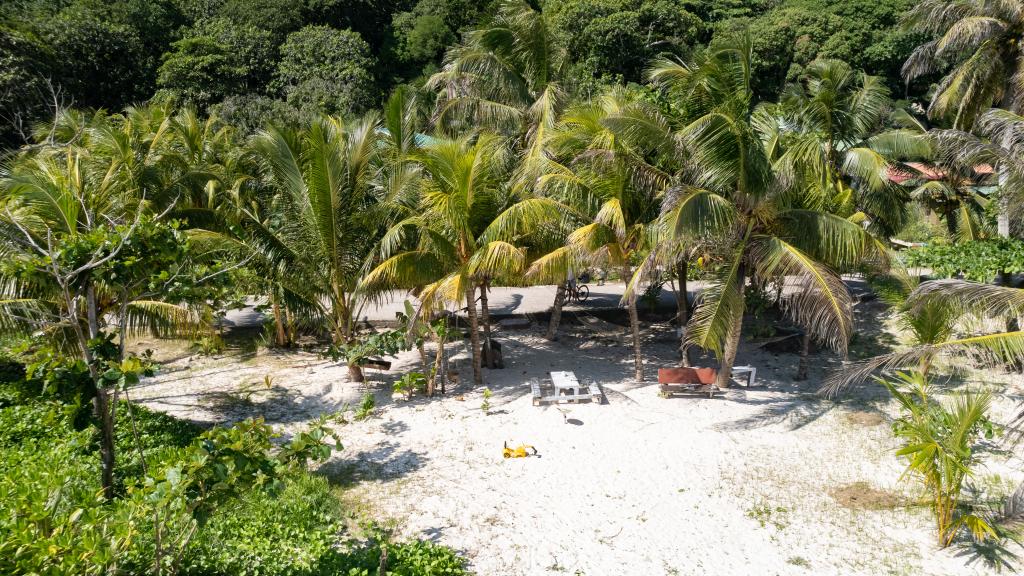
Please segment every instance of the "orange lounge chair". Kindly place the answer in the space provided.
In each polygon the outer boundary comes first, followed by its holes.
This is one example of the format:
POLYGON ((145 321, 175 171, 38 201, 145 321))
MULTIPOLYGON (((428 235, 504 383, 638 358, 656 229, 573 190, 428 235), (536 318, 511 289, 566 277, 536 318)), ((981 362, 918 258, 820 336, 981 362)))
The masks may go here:
POLYGON ((679 393, 707 393, 709 398, 713 398, 714 394, 720 390, 715 384, 718 372, 712 368, 698 368, 674 367, 672 368, 662 368, 658 370, 658 380, 661 393, 667 397, 679 393))

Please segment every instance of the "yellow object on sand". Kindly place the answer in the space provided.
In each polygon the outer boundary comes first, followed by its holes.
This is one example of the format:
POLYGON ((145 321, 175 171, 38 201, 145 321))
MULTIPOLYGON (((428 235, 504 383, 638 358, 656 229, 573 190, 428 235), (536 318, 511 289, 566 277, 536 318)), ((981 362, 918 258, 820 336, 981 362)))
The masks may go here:
POLYGON ((503 455, 505 459, 512 458, 522 458, 537 454, 536 448, 532 446, 523 444, 515 448, 510 448, 505 441, 504 446, 503 455))

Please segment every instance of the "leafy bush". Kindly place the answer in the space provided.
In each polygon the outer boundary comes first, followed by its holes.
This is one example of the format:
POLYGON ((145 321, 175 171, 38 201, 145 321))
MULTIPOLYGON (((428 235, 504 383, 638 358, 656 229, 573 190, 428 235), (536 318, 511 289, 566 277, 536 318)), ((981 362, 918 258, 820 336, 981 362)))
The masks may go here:
POLYGON ((410 398, 417 392, 424 393, 427 387, 427 379, 425 375, 419 372, 414 371, 405 374, 397 381, 393 385, 393 392, 403 394, 410 398))
POLYGON ((202 432, 202 428, 187 421, 138 405, 121 402, 117 410, 119 423, 115 430, 116 452, 119 456, 117 463, 117 476, 126 479, 142 479, 143 471, 140 450, 150 465, 162 460, 168 448, 184 448, 191 444, 202 432))
POLYGON ((935 276, 947 278, 961 275, 968 280, 983 282, 990 282, 1003 272, 1012 274, 1024 273, 1024 240, 1006 238, 969 241, 950 245, 938 244, 906 251, 903 256, 906 266, 930 268, 935 276))
POLYGON ((344 559, 335 545, 342 530, 341 520, 344 516, 340 503, 332 493, 325 478, 299 473, 288 481, 283 492, 276 496, 263 491, 256 491, 248 494, 207 524, 189 552, 183 567, 185 573, 197 575, 232 574, 270 574, 283 575, 329 573, 326 568, 340 568, 344 559))

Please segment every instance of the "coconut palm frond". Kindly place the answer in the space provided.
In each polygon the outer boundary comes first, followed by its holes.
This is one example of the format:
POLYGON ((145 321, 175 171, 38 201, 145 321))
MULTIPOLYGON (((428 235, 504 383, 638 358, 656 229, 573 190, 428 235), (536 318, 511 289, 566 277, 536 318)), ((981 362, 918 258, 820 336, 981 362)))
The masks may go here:
POLYGON ((731 227, 736 217, 735 208, 731 202, 722 196, 707 190, 679 187, 669 192, 663 205, 669 208, 661 217, 676 238, 689 238, 709 236, 723 233, 731 227))
POLYGON ((940 301, 956 307, 960 314, 994 318, 1016 318, 1024 316, 1024 290, 1015 288, 955 279, 942 279, 923 283, 909 296, 908 304, 914 308, 936 301, 940 301))
POLYGON ((201 313, 187 306, 152 300, 138 300, 131 303, 126 307, 125 322, 126 333, 132 335, 142 334, 147 332, 162 337, 193 338, 209 327, 201 313))
POLYGON ((833 397, 849 386, 868 380, 873 374, 901 369, 918 368, 922 362, 928 362, 940 355, 969 358, 983 363, 994 364, 1002 362, 1024 362, 1024 331, 1017 331, 953 339, 937 344, 915 346, 909 349, 880 356, 849 364, 837 371, 826 380, 819 392, 829 397, 833 397))
POLYGON ((525 249, 518 248, 507 242, 497 240, 489 242, 476 251, 468 262, 467 272, 471 277, 480 278, 491 278, 512 279, 523 270, 526 258, 525 249))
POLYGON ((745 306, 740 277, 744 259, 746 246, 740 246, 733 255, 728 267, 722 271, 716 283, 702 290, 696 309, 688 324, 686 332, 687 343, 713 351, 720 359, 724 351, 725 340, 738 328, 738 319, 742 318, 745 306))
POLYGON ((852 334, 852 300, 844 284, 839 276, 796 247, 776 237, 758 239, 751 247, 751 260, 757 271, 757 277, 762 279, 781 278, 786 282, 783 292, 784 308, 797 324, 803 327, 815 340, 823 343, 845 356, 847 345, 852 334))

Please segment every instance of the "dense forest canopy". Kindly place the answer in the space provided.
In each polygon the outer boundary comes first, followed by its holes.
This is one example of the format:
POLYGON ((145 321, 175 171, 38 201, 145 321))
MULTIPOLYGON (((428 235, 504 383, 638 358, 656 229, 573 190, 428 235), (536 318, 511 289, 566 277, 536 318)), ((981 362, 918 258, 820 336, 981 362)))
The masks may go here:
MULTIPOLYGON (((0 140, 8 148, 25 142, 34 122, 51 116, 54 105, 115 110, 156 97, 217 114, 246 133, 266 122, 294 123, 319 113, 357 114, 379 106, 398 84, 422 85, 440 66, 446 49, 459 43, 466 31, 494 19, 494 0, 231 0, 6 0, 0 8, 0 140)), ((567 51, 571 89, 590 95, 610 83, 641 82, 646 65, 657 55, 686 56, 741 29, 750 29, 755 42, 754 88, 759 98, 772 100, 816 58, 838 58, 867 73, 883 77, 896 96, 906 94, 898 70, 921 38, 897 25, 912 0, 537 0, 559 44, 567 51)))

